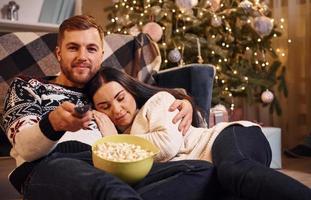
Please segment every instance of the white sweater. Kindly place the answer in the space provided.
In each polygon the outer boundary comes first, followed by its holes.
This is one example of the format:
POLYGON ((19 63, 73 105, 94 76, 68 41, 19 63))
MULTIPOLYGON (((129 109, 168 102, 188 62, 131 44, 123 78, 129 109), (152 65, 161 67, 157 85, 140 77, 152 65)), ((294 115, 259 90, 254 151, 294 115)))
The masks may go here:
POLYGON ((150 141, 160 149, 160 153, 156 156, 156 160, 162 162, 170 160, 195 159, 203 159, 212 162, 211 149, 214 142, 219 133, 225 128, 233 124, 239 124, 245 126, 258 126, 258 125, 248 121, 239 121, 227 123, 219 123, 215 126, 209 129, 207 128, 197 128, 191 126, 187 133, 183 136, 178 130, 178 123, 174 124, 172 122, 173 117, 177 114, 178 111, 174 112, 170 112, 169 109, 170 105, 174 102, 175 98, 169 92, 159 92, 150 98, 139 111, 136 116, 130 129, 130 134, 142 137, 150 141))

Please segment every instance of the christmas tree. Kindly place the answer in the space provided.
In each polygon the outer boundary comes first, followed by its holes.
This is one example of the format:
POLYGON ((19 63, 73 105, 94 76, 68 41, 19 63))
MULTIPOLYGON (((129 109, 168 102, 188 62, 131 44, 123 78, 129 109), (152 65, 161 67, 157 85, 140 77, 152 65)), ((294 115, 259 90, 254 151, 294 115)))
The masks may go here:
POLYGON ((110 23, 106 26, 107 33, 120 33, 136 35, 140 32, 148 33, 152 39, 158 43, 162 57, 162 69, 193 63, 206 63, 213 64, 216 68, 216 73, 213 92, 213 104, 221 103, 234 107, 232 101, 233 97, 246 97, 249 103, 260 102, 266 104, 270 103, 270 110, 280 114, 281 110, 278 100, 273 94, 277 91, 287 96, 287 91, 285 79, 285 68, 280 62, 277 54, 272 45, 273 39, 281 36, 281 30, 272 17, 268 4, 264 1, 253 0, 158 0, 115 0, 113 6, 108 8, 110 23))

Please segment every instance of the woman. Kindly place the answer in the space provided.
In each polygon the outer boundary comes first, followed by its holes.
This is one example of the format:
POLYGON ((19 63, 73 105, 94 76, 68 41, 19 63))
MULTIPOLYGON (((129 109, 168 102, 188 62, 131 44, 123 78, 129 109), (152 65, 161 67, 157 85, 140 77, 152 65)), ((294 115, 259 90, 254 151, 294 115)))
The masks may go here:
POLYGON ((271 161, 271 150, 269 144, 258 125, 247 121, 242 121, 231 123, 220 123, 210 129, 191 127, 184 136, 178 131, 178 127, 170 121, 175 114, 168 112, 169 105, 177 98, 186 96, 171 90, 154 87, 140 82, 122 72, 112 68, 103 68, 87 85, 86 89, 88 93, 92 98, 97 111, 94 111, 94 116, 103 135, 123 133, 137 135, 150 141, 160 148, 160 152, 156 158, 157 161, 162 162, 174 160, 189 159, 199 159, 211 161, 216 167, 219 181, 224 188, 237 196, 247 199, 261 199, 265 200, 270 199, 296 199, 298 200, 311 199, 311 190, 297 181, 268 167, 271 161))

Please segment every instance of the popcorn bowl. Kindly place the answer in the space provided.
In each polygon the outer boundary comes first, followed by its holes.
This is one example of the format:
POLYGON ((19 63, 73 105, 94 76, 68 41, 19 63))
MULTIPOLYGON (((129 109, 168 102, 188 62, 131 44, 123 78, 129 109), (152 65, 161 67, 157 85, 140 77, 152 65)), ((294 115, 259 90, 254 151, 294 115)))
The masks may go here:
POLYGON ((92 146, 92 155, 93 163, 95 167, 111 174, 130 184, 138 181, 144 178, 149 172, 153 164, 153 157, 160 151, 157 147, 147 140, 143 138, 137 136, 129 135, 112 135, 110 136, 106 136, 102 138, 95 142, 92 146), (102 156, 100 151, 102 145, 110 144, 114 144, 118 145, 119 142, 119 145, 125 144, 129 144, 135 147, 140 146, 143 151, 147 151, 149 152, 147 157, 141 159, 129 161, 127 160, 112 160, 102 156))

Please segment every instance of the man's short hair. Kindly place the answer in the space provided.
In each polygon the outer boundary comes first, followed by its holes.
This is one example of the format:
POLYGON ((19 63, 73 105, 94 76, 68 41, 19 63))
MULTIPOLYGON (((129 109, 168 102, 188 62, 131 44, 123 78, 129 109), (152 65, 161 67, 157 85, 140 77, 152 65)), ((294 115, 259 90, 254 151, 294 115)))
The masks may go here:
POLYGON ((66 31, 79 30, 87 30, 91 28, 94 28, 98 30, 100 37, 101 41, 103 41, 103 34, 104 32, 102 27, 96 22, 95 18, 89 15, 75 15, 77 16, 73 16, 63 21, 59 28, 58 36, 57 40, 57 44, 59 47, 62 39, 63 39, 65 30, 66 31))

